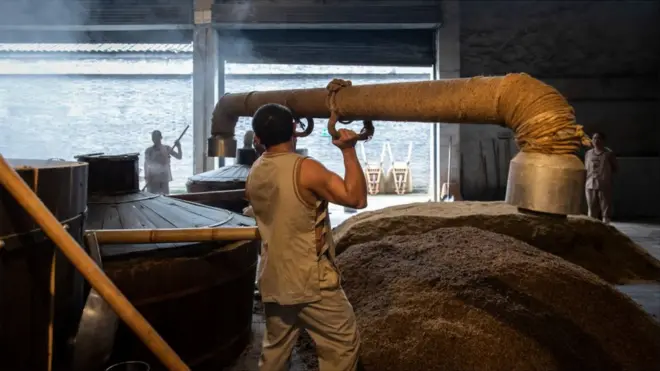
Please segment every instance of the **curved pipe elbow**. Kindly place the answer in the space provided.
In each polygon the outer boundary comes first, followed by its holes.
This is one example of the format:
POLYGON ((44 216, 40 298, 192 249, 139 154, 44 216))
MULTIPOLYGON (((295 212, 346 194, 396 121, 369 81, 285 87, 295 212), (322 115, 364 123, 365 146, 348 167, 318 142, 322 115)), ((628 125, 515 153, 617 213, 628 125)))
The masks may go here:
POLYGON ((235 128, 239 118, 240 114, 234 114, 235 105, 232 104, 232 95, 226 93, 216 104, 212 115, 211 124, 211 135, 216 136, 229 137, 233 137, 235 133, 235 128))
POLYGON ((574 109, 562 95, 553 87, 524 73, 507 74, 501 78, 494 95, 494 100, 500 122, 514 131, 517 143, 521 151, 550 154, 566 154, 576 152, 581 145, 589 145, 590 141, 584 132, 582 126, 576 124, 574 109))

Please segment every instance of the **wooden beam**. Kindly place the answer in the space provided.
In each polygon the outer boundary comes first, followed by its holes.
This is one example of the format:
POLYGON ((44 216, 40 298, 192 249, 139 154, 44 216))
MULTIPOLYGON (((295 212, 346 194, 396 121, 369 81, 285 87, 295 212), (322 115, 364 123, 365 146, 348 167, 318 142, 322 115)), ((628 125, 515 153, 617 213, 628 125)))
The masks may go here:
POLYGON ((351 2, 339 4, 315 4, 269 3, 254 1, 250 2, 215 4, 213 8, 213 22, 216 27, 227 28, 313 28, 321 29, 336 28, 369 28, 390 29, 413 28, 436 28, 442 23, 442 12, 439 2, 419 1, 394 2, 380 3, 375 1, 371 2, 351 2))

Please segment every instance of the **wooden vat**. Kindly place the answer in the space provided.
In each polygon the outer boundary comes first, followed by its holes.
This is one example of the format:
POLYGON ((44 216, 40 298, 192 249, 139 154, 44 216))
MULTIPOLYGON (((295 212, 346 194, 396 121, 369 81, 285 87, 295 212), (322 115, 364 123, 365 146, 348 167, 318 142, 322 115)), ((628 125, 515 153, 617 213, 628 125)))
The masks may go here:
MULTIPOLYGON (((195 175, 190 177, 186 185, 188 193, 193 193, 244 189, 249 172, 252 165, 256 160, 258 156, 256 151, 252 148, 242 148, 237 150, 236 164, 223 167, 195 175)), ((206 199, 204 205, 226 208, 235 212, 240 213, 249 204, 242 197, 236 200, 216 199, 206 199)))
MULTIPOLYGON (((0 239, 4 245, 0 249, 0 369, 15 371, 48 371, 52 351, 52 370, 68 371, 71 354, 69 344, 75 335, 84 304, 83 279, 67 259, 46 236, 28 214, 19 206, 0 184, 0 239), (52 317, 52 338, 49 326, 52 317), (51 300, 51 284, 54 292, 51 300)), ((87 164, 74 162, 9 159, 10 163, 59 221, 68 228, 70 234, 81 244, 87 197, 87 164)))
MULTIPOLYGON (((193 370, 220 370, 238 357, 250 340, 254 284, 256 272, 258 242, 235 243, 193 243, 126 245, 101 245, 104 269, 109 276, 154 327, 193 370)), ((226 210, 138 191, 138 155, 80 157, 90 163, 89 213, 86 229, 126 229, 181 228, 217 226, 254 226, 254 220, 226 210)), ((164 369, 128 328, 121 324, 117 332, 111 363, 132 360, 144 361, 152 365, 152 371, 164 369)))
MULTIPOLYGON (((189 178, 187 185, 187 197, 192 197, 192 194, 196 193, 245 189, 247 178, 251 167, 258 157, 257 152, 252 148, 242 148, 237 150, 237 155, 235 164, 195 175, 189 178)), ((229 200, 225 197, 203 197, 198 201, 206 205, 223 208, 239 213, 249 204, 243 197, 229 200)), ((304 156, 308 155, 308 150, 303 148, 295 151, 304 156)))

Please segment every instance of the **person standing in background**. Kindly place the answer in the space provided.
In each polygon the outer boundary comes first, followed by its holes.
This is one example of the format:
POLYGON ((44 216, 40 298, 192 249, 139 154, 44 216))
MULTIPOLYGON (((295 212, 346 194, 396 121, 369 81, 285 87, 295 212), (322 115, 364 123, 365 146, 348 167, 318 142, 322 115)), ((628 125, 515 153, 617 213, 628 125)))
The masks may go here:
POLYGON ((609 148, 605 147, 605 137, 604 133, 596 132, 592 137, 593 148, 588 151, 585 156, 585 164, 587 175, 585 188, 588 207, 588 215, 593 218, 600 219, 607 224, 611 222, 612 204, 613 176, 618 170, 618 166, 615 155, 609 148))
POLYGON ((153 145, 146 149, 145 154, 145 161, 144 166, 145 176, 145 180, 148 192, 156 194, 169 194, 169 183, 172 179, 170 163, 170 156, 180 160, 182 157, 182 151, 180 141, 174 142, 175 151, 172 147, 162 144, 162 133, 158 130, 154 130, 152 134, 153 145))

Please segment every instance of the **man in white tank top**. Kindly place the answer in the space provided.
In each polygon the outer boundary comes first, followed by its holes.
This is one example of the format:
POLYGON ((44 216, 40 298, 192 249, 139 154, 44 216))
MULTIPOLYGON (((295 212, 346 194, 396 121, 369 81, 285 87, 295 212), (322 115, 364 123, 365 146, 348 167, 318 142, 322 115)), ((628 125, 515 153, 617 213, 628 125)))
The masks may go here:
POLYGON ((170 163, 170 156, 180 160, 182 157, 182 152, 180 142, 175 142, 176 152, 172 147, 162 144, 162 133, 156 129, 152 134, 153 145, 146 149, 144 166, 145 180, 148 192, 158 194, 169 194, 169 183, 172 179, 170 163))
POLYGON ((613 175, 617 172, 618 168, 616 158, 614 154, 609 148, 605 147, 605 135, 602 133, 595 133, 592 137, 593 149, 589 150, 585 156, 585 165, 587 173, 585 188, 588 207, 588 215, 593 218, 600 219, 605 223, 609 224, 611 219, 612 205, 612 187, 613 175))
POLYGON ((258 275, 258 281, 266 318, 266 327, 259 366, 261 371, 284 371, 301 329, 306 331, 315 342, 321 371, 358 371, 360 342, 355 314, 341 286, 340 274, 335 263, 335 248, 329 219, 328 202, 359 209, 367 206, 367 184, 354 147, 358 136, 350 130, 340 130, 340 137, 332 142, 342 153, 346 170, 344 179, 327 169, 317 161, 295 153, 296 139, 294 135, 296 125, 290 109, 275 103, 262 106, 254 115, 252 125, 257 143, 265 146, 265 151, 252 167, 246 185, 246 196, 251 205, 262 240, 261 259, 258 275))

